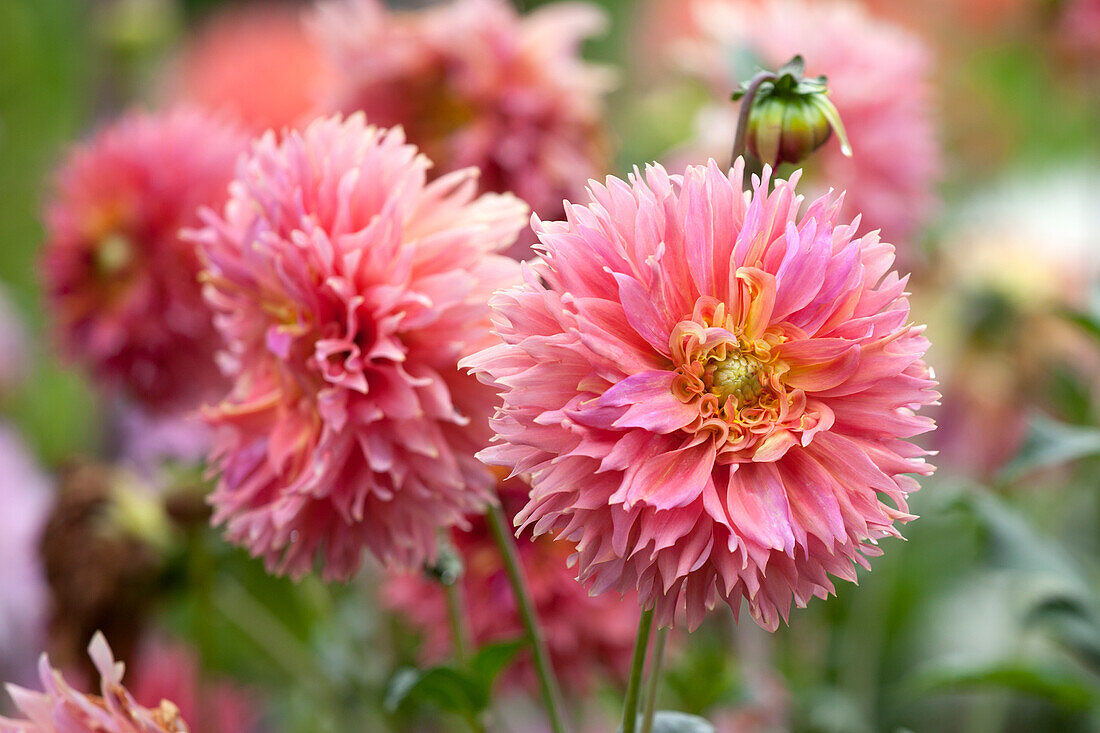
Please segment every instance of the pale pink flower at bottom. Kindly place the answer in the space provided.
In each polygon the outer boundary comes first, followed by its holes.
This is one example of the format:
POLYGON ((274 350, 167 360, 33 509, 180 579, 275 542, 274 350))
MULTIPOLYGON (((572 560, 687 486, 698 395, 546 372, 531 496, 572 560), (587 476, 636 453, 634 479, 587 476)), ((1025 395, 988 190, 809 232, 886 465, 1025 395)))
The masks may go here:
POLYGON ((42 692, 36 692, 13 686, 9 687, 9 693, 24 719, 0 718, 0 733, 188 733, 189 729, 172 702, 163 699, 154 709, 141 706, 121 683, 126 665, 115 661, 105 638, 97 633, 87 649, 101 677, 99 696, 83 694, 72 688, 58 671, 51 668, 45 654, 40 660, 39 669, 42 692))
POLYGON ((492 300, 499 343, 461 362, 502 392, 503 406, 492 422, 499 442, 478 455, 531 478, 530 501, 517 517, 517 524, 576 543, 576 568, 593 593, 636 591, 643 606, 656 609, 658 623, 669 626, 682 606, 692 629, 720 599, 738 612, 744 600, 757 623, 773 631, 795 605, 834 593, 832 577, 855 581, 855 565, 868 567, 881 539, 899 534, 898 524, 910 521, 906 498, 919 485, 910 474, 930 474, 923 450, 907 440, 934 427, 915 411, 939 397, 922 357, 928 345, 921 328, 910 324, 905 279, 893 270, 893 247, 838 221, 841 200, 823 196, 801 213, 795 182, 753 178, 751 194, 743 194, 743 160, 728 172, 713 161, 673 176, 657 165, 602 185, 593 181, 588 205, 568 205, 565 222, 536 222, 544 259, 526 267, 524 284, 498 293, 492 300))

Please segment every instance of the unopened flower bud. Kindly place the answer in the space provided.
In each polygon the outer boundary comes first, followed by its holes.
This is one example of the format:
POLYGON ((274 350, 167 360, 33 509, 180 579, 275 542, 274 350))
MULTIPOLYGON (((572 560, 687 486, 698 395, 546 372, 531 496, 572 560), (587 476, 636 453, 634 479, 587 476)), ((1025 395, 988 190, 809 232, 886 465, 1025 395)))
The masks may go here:
MULTIPOLYGON (((770 78, 758 84, 754 96, 744 102, 752 105, 748 115, 745 148, 762 162, 775 167, 784 162, 798 164, 827 141, 835 130, 844 154, 850 156, 851 152, 838 111, 829 98, 825 76, 809 79, 803 77, 803 60, 797 55, 770 78)), ((734 101, 747 96, 750 86, 745 85, 733 95, 734 101)))

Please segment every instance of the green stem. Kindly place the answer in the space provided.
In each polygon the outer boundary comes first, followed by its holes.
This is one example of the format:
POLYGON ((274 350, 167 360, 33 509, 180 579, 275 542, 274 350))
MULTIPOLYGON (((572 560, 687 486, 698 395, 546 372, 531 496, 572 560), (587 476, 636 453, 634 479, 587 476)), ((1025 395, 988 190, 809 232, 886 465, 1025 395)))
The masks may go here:
POLYGON ((526 631, 534 664, 553 733, 565 733, 567 729, 564 718, 562 700, 559 686, 550 664, 548 654, 524 575, 521 568, 514 537, 500 505, 492 504, 487 513, 487 522, 504 561, 506 571, 516 598, 516 604, 526 631))
POLYGON ((451 583, 441 583, 445 594, 453 653, 456 662, 461 666, 468 660, 470 652, 470 636, 465 621, 462 598, 463 594, 460 584, 461 580, 457 580, 451 583))
POLYGON ((761 71, 750 81, 744 95, 740 101, 740 109, 733 147, 731 156, 730 167, 734 166, 738 157, 743 155, 746 148, 748 125, 748 119, 760 85, 767 81, 775 81, 776 77, 775 73, 768 71, 761 71))
POLYGON ((654 615, 654 609, 645 609, 642 613, 639 623, 624 706, 621 733, 635 733, 637 728, 638 706, 641 684, 649 638, 653 627, 654 615))
POLYGON ((662 627, 658 629, 655 637, 653 654, 644 703, 644 711, 641 729, 641 733, 652 733, 656 706, 656 702, 661 670, 668 632, 667 628, 662 627))

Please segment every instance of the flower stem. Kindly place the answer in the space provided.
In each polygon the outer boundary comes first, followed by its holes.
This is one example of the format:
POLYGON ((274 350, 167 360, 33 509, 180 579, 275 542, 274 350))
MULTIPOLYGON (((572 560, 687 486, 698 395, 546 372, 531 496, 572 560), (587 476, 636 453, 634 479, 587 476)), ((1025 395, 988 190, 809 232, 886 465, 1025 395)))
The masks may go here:
POLYGON ((637 636, 631 664, 631 670, 624 705, 621 733, 635 733, 637 728, 638 706, 641 684, 649 638, 653 627, 654 615, 654 609, 644 609, 640 618, 637 636))
POLYGON ((668 632, 667 628, 662 627, 657 630, 654 645, 653 653, 644 703, 644 711, 641 729, 641 733, 652 733, 659 681, 668 632))
POLYGON ((514 538, 499 503, 492 504, 487 513, 487 522, 502 556, 516 599, 517 607, 526 630, 534 664, 553 733, 565 733, 567 729, 563 713, 563 707, 559 685, 551 667, 548 654, 531 598, 520 564, 514 538))
POLYGON ((459 579, 451 583, 441 583, 446 597, 446 601, 453 653, 456 662, 462 665, 468 660, 470 651, 470 636, 465 621, 462 599, 463 593, 459 579))
POLYGON ((749 116, 760 86, 767 81, 773 81, 777 78, 774 72, 766 71, 760 71, 753 77, 740 101, 740 109, 733 147, 731 156, 730 167, 734 166, 738 157, 744 154, 746 147, 749 116))

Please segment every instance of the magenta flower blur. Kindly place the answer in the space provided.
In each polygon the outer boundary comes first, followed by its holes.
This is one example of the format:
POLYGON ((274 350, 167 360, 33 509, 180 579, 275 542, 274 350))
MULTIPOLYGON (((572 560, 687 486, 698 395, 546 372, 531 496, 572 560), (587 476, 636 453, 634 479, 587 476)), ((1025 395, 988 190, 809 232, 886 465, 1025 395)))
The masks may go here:
POLYGON ((226 523, 229 537, 265 559, 271 571, 301 576, 320 558, 326 579, 347 579, 359 568, 364 547, 387 565, 416 566, 433 554, 437 529, 463 522, 463 514, 480 510, 491 495, 494 477, 473 455, 491 437, 487 421, 496 404, 491 391, 456 369, 457 361, 488 342, 489 293, 518 279, 518 264, 496 253, 511 245, 527 217, 527 206, 511 195, 476 195, 477 171, 466 169, 426 182, 430 161, 405 142, 403 132, 372 127, 360 115, 322 119, 280 141, 271 133, 261 138, 241 165, 223 216, 205 212, 206 229, 190 234, 203 245, 208 298, 225 341, 236 384, 227 398, 206 413, 216 430, 211 458, 222 476, 212 496, 216 523, 226 523))
POLYGON ((845 157, 835 139, 829 141, 805 163, 807 182, 823 193, 831 188, 846 191, 844 216, 849 219, 860 214, 866 230, 880 229, 889 240, 906 246, 934 209, 936 176, 941 167, 934 123, 931 79, 932 53, 922 39, 905 29, 871 16, 862 5, 842 1, 774 0, 747 3, 740 0, 700 0, 695 12, 699 38, 688 55, 712 86, 718 103, 702 111, 698 120, 697 149, 706 156, 718 156, 727 151, 736 126, 737 108, 728 102, 730 92, 754 74, 758 66, 776 69, 798 53, 805 58, 807 76, 827 75, 831 99, 841 114, 854 154, 845 157))
POLYGON ((193 245, 179 238, 180 227, 196 225, 199 206, 219 206, 224 202, 236 157, 247 147, 247 138, 235 128, 194 111, 180 110, 157 114, 134 113, 114 123, 71 152, 57 175, 57 189, 46 213, 47 236, 42 267, 48 303, 63 350, 73 359, 86 365, 99 382, 122 390, 151 409, 190 408, 224 386, 213 357, 219 342, 197 280, 199 261, 193 245))
POLYGON ((25 719, 16 720, 0 717, 0 733, 188 733, 189 729, 172 702, 164 700, 154 710, 141 706, 121 683, 126 665, 115 661, 105 638, 97 632, 89 647, 89 653, 101 677, 100 696, 82 694, 71 687, 58 672, 50 667, 45 654, 39 662, 40 682, 44 689, 40 693, 12 686, 8 692, 25 719))
POLYGON ((656 164, 624 181, 590 182, 591 203, 568 206, 565 222, 535 222, 546 260, 526 269, 525 282, 494 297, 495 325, 502 342, 462 362, 502 391, 504 406, 492 423, 500 442, 481 453, 483 460, 532 476, 530 501, 516 522, 576 543, 578 576, 595 592, 637 590, 644 607, 655 607, 660 624, 670 624, 683 604, 692 629, 719 597, 737 611, 743 597, 758 624, 774 630, 791 607, 835 591, 828 575, 855 581, 854 565, 880 553, 876 540, 898 533, 895 523, 909 521, 905 496, 918 486, 909 473, 930 474, 924 451, 905 440, 933 427, 914 411, 937 398, 922 356, 928 344, 920 327, 910 326, 904 279, 892 270, 894 249, 872 233, 855 239, 858 222, 838 224, 840 200, 823 196, 800 216, 795 181, 753 180, 753 193, 742 195, 743 160, 728 174, 712 163, 672 176, 656 164))
MULTIPOLYGON (((342 112, 363 111, 374 125, 402 125, 410 138, 439 165, 439 174, 472 165, 481 169, 483 190, 516 193, 544 217, 560 217, 563 199, 582 195, 584 181, 608 171, 609 155, 603 123, 603 96, 613 84, 608 70, 583 62, 578 51, 583 40, 604 28, 607 22, 600 8, 586 3, 554 3, 521 16, 509 0, 454 0, 418 11, 389 11, 381 0, 339 0, 320 5, 315 23, 322 46, 330 52, 336 77, 331 95, 331 106, 342 112)), ((529 256, 532 238, 521 241, 512 254, 529 256)))

